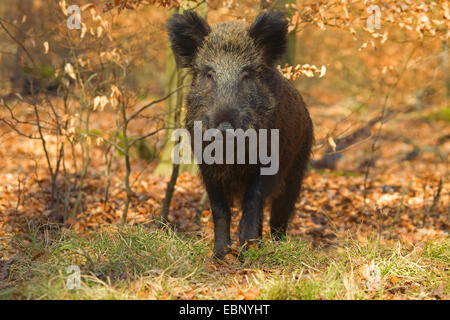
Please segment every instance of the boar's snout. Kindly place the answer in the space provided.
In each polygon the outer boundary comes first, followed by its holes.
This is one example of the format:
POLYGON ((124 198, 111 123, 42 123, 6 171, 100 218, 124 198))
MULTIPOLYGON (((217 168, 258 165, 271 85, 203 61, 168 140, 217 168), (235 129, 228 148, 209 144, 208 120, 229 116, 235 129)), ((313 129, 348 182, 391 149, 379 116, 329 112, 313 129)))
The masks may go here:
POLYGON ((217 126, 217 128, 219 131, 226 132, 227 129, 234 129, 234 127, 228 122, 223 122, 218 125, 220 126, 217 126))
POLYGON ((228 129, 234 129, 242 127, 239 120, 239 113, 238 109, 231 107, 224 107, 209 116, 203 116, 204 120, 208 120, 207 124, 206 124, 208 128, 212 128, 217 129, 224 132, 228 129))

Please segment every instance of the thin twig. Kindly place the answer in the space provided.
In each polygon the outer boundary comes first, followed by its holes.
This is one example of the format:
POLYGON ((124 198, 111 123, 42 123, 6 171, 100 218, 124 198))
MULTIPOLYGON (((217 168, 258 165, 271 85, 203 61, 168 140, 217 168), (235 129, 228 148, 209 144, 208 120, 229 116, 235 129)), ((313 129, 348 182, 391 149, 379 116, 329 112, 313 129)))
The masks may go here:
POLYGON ((422 223, 422 227, 424 227, 426 218, 434 209, 439 200, 442 189, 443 183, 442 177, 440 177, 438 187, 436 192, 433 198, 433 200, 431 204, 427 210, 424 214, 422 223))
POLYGON ((167 99, 172 95, 182 89, 186 87, 186 85, 184 85, 177 88, 173 91, 169 93, 165 96, 156 100, 153 101, 141 107, 135 112, 130 116, 127 119, 128 122, 132 120, 145 110, 150 107, 157 103, 161 102, 167 99))
POLYGON ((403 190, 401 199, 400 204, 398 208, 395 216, 390 229, 388 237, 390 239, 394 228, 398 221, 400 217, 401 212, 403 208, 404 202, 405 197, 411 186, 413 181, 413 178, 411 178, 406 188, 403 190))

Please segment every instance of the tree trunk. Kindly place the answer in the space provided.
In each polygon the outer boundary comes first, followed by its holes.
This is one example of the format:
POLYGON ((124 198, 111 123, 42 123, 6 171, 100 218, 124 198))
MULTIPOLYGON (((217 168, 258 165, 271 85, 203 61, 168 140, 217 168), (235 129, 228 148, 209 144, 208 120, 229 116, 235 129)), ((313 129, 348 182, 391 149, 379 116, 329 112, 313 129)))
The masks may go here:
MULTIPOLYGON (((178 128, 182 126, 184 122, 184 115, 182 110, 180 110, 181 114, 177 116, 176 114, 176 103, 178 94, 184 94, 181 91, 173 95, 166 101, 166 126, 172 129, 166 130, 165 141, 165 145, 161 154, 160 162, 154 172, 166 176, 170 175, 173 172, 171 155, 175 142, 170 140, 172 134, 174 130, 171 128, 178 128), (176 124, 174 120, 177 118, 181 120, 176 124)), ((186 76, 186 70, 180 69, 177 72, 177 67, 175 58, 169 44, 167 45, 166 76, 166 93, 173 92, 178 86, 180 76, 181 77, 185 77, 181 83, 183 85, 188 85, 192 79, 186 76)), ((179 168, 180 173, 185 172, 196 173, 198 169, 193 163, 191 164, 181 164, 179 168)), ((206 19, 207 13, 207 6, 205 1, 195 9, 200 15, 206 19)), ((184 10, 180 8, 171 9, 171 14, 180 13, 184 10)), ((186 92, 187 88, 182 90, 186 92)))

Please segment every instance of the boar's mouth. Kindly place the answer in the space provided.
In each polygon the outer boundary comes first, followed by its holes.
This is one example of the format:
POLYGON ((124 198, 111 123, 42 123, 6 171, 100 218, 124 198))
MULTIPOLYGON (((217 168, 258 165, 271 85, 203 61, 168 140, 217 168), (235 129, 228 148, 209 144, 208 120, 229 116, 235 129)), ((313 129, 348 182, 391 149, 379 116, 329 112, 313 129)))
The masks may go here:
POLYGON ((222 132, 226 132, 226 130, 233 130, 234 128, 230 123, 225 121, 226 122, 221 122, 217 127, 218 130, 222 132))
POLYGON ((203 125, 205 129, 216 129, 222 132, 226 132, 226 130, 230 130, 241 129, 245 130, 249 128, 249 117, 245 115, 240 114, 239 110, 232 108, 227 108, 209 115, 207 114, 203 115, 202 118, 203 125))

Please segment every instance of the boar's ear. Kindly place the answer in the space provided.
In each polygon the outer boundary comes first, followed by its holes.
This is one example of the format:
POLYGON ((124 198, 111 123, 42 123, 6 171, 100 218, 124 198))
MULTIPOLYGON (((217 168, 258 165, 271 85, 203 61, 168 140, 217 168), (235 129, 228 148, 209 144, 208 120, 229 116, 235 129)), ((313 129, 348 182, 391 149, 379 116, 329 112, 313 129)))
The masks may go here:
POLYGON ((266 12, 259 15, 249 29, 249 35, 254 39, 255 43, 264 53, 264 57, 268 65, 272 65, 285 54, 287 46, 288 23, 284 16, 284 13, 280 11, 274 11, 272 12, 266 12))
POLYGON ((193 10, 189 10, 181 14, 174 14, 168 21, 167 27, 172 49, 176 56, 182 59, 181 60, 182 66, 186 67, 190 66, 197 50, 203 41, 206 35, 208 35, 211 29, 207 22, 196 14, 193 10))

